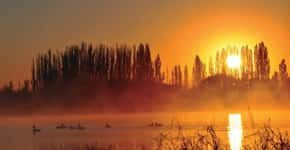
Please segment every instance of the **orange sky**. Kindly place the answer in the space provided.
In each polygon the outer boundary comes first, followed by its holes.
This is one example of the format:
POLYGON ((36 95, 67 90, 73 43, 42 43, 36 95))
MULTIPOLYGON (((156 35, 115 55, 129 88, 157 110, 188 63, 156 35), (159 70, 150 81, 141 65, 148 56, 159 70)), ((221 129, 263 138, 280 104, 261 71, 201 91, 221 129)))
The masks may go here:
POLYGON ((290 1, 286 0, 258 0, 254 1, 246 0, 222 0, 218 1, 210 0, 184 0, 184 1, 170 0, 166 1, 142 0, 137 1, 133 0, 115 1, 117 0, 80 1, 74 0, 70 1, 60 0, 41 1, 33 0, 28 0, 24 2, 13 0, 4 0, 0 2, 0 16, 1 20, 0 29, 0 43, 1 47, 0 64, 0 85, 6 83, 10 80, 17 81, 30 78, 30 67, 32 58, 39 53, 45 51, 49 48, 56 49, 60 49, 70 44, 77 44, 83 41, 91 42, 95 44, 100 43, 105 43, 109 44, 122 43, 135 44, 141 42, 147 42, 150 44, 154 54, 160 53, 163 61, 163 65, 170 66, 174 64, 188 64, 192 66, 194 54, 199 54, 204 61, 218 50, 229 45, 239 46, 248 44, 252 49, 257 42, 264 41, 270 52, 272 69, 276 69, 279 62, 283 57, 290 61, 290 1))

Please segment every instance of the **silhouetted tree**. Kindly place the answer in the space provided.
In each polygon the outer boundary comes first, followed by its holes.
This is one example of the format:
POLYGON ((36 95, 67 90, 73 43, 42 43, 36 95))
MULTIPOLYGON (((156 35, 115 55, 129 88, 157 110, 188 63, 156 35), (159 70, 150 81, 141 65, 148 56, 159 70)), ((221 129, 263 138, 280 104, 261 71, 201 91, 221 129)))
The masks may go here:
POLYGON ((252 79, 253 77, 253 60, 252 51, 247 47, 249 46, 243 46, 241 49, 241 71, 242 79, 247 80, 252 79))
POLYGON ((23 82, 23 86, 18 88, 21 88, 19 89, 19 93, 23 96, 28 96, 30 91, 30 81, 28 80, 24 80, 23 82))
POLYGON ((182 74, 181 67, 179 64, 177 67, 177 72, 178 82, 178 86, 180 86, 181 88, 182 84, 182 74))
POLYGON ((179 76, 178 67, 177 64, 174 68, 174 74, 175 78, 174 76, 175 81, 174 85, 177 86, 179 86, 179 76))
POLYGON ((169 85, 170 83, 170 76, 168 66, 166 69, 166 81, 169 85))
POLYGON ((161 82, 162 81, 161 70, 161 60, 159 54, 158 54, 155 60, 155 64, 154 62, 155 68, 155 79, 157 82, 161 82))
POLYGON ((132 66, 132 70, 131 72, 132 76, 133 81, 134 80, 138 79, 136 77, 136 71, 137 59, 136 50, 136 46, 133 46, 133 54, 132 63, 133 61, 132 66))
POLYGON ((287 67, 285 59, 282 59, 281 63, 279 65, 279 75, 281 80, 286 80, 288 77, 287 67))
POLYGON ((3 89, 4 93, 11 93, 12 94, 14 90, 14 86, 12 81, 11 80, 8 84, 3 86, 3 89))
POLYGON ((150 48, 148 44, 146 44, 145 47, 145 69, 146 67, 145 72, 145 80, 152 80, 153 78, 154 73, 152 65, 151 55, 150 48))
POLYGON ((145 74, 146 70, 145 65, 145 46, 142 44, 140 44, 137 51, 136 64, 136 79, 139 80, 145 80, 145 74))
POLYGON ((188 85, 188 70, 187 65, 185 65, 184 70, 184 87, 186 88, 190 87, 188 85))
POLYGON ((176 85, 176 81, 175 76, 176 78, 175 73, 175 66, 174 68, 171 72, 171 85, 175 86, 176 85))
POLYGON ((262 42, 255 46, 255 61, 256 77, 259 80, 264 80, 269 79, 270 71, 270 61, 268 55, 268 51, 266 47, 263 42, 262 42))
POLYGON ((272 77, 272 80, 276 82, 279 80, 279 76, 277 71, 274 71, 274 73, 272 77))
POLYGON ((193 85, 198 85, 204 77, 204 66, 199 56, 197 55, 196 54, 195 58, 193 70, 193 85))
POLYGON ((253 54, 252 50, 248 49, 247 54, 247 70, 249 79, 252 79, 254 75, 253 59, 253 54))
POLYGON ((33 59, 32 66, 32 73, 31 71, 32 80, 31 78, 32 90, 35 92, 37 89, 37 82, 36 75, 37 77, 36 73, 35 64, 33 59))
POLYGON ((214 74, 214 68, 213 64, 212 57, 209 58, 208 69, 208 75, 210 76, 214 76, 215 72, 214 74))
POLYGON ((215 70, 216 74, 220 74, 221 72, 221 66, 220 68, 221 64, 221 62, 220 58, 221 60, 219 52, 217 50, 216 55, 215 66, 215 70))
POLYGON ((222 49, 220 59, 221 70, 221 74, 226 75, 227 73, 227 66, 226 61, 228 54, 227 55, 227 50, 226 49, 222 49))

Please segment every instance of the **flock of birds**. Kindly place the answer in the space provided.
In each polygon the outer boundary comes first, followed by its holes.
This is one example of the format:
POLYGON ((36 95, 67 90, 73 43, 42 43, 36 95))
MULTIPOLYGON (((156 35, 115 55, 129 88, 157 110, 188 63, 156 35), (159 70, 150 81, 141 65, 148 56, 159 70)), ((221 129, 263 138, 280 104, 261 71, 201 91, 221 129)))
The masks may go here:
MULTIPOLYGON (((83 130, 87 129, 86 127, 81 125, 80 123, 75 126, 72 125, 68 126, 63 123, 59 124, 61 125, 56 126, 56 129, 59 130, 67 129, 74 130, 83 130)), ((157 122, 153 122, 149 124, 148 127, 163 127, 163 124, 157 122)), ((41 129, 36 127, 36 125, 33 125, 32 128, 33 135, 34 134, 41 132, 41 129)), ((105 123, 104 128, 112 128, 112 127, 109 123, 105 123)))
MULTIPOLYGON (((87 129, 86 127, 81 125, 82 124, 78 124, 75 126, 72 125, 68 126, 63 123, 57 126, 56 127, 57 130, 69 129, 72 130, 83 130, 87 129)), ((32 127, 32 131, 34 135, 35 134, 41 132, 41 129, 36 127, 34 124, 32 127)), ((106 123, 105 127, 108 128, 109 128, 108 124, 106 123)))

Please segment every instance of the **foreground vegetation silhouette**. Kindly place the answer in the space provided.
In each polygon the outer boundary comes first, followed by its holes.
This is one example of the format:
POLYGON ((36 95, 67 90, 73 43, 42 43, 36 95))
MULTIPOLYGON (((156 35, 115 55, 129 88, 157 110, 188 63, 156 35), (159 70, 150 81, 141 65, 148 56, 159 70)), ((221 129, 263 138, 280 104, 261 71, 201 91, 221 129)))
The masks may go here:
MULTIPOLYGON (((154 139, 153 145, 137 145, 139 146, 129 144, 124 147, 121 147, 117 144, 106 145, 98 144, 94 144, 64 145, 56 145, 44 146, 40 149, 45 149, 49 150, 53 149, 64 150, 112 150, 129 149, 136 150, 134 149, 149 150, 153 149, 156 150, 229 150, 230 146, 226 140, 222 140, 217 134, 214 125, 210 125, 206 127, 206 130, 196 131, 191 136, 185 135, 181 126, 174 128, 167 132, 159 133, 161 134, 154 139)), ((247 137, 244 137, 243 142, 242 149, 247 150, 288 150, 290 147, 290 139, 287 132, 272 128, 269 124, 264 124, 263 126, 254 131, 254 133, 247 137)))

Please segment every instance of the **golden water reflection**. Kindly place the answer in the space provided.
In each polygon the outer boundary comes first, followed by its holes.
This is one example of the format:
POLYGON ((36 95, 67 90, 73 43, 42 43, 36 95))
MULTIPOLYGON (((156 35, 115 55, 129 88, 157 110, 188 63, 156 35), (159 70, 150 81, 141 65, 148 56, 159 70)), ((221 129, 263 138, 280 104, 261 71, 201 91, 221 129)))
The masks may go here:
POLYGON ((240 150, 242 146, 243 134, 242 121, 241 114, 229 114, 229 119, 228 134, 230 145, 230 149, 233 150, 240 150))

